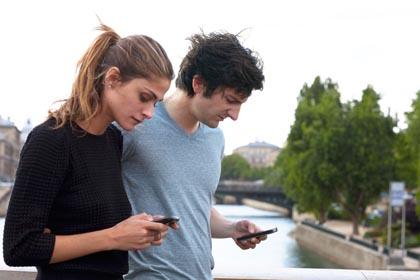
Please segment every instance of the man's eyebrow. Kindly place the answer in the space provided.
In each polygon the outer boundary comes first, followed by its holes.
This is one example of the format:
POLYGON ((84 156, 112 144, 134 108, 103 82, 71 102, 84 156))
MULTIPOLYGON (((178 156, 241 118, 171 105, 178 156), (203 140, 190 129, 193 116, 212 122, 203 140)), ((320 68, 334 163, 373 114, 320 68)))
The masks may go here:
POLYGON ((243 102, 243 98, 240 97, 236 95, 225 95, 228 97, 232 99, 233 99, 234 102, 242 103, 243 102))

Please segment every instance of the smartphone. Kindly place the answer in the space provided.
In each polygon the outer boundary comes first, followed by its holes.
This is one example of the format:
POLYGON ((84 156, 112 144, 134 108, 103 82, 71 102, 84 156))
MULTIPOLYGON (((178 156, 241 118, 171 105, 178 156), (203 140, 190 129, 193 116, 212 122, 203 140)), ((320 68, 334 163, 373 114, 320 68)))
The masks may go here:
POLYGON ((277 227, 267 230, 258 232, 245 235, 238 238, 237 237, 237 241, 242 241, 250 239, 256 237, 258 237, 270 234, 277 232, 277 227))
POLYGON ((158 218, 159 219, 152 221, 155 222, 165 224, 169 224, 178 222, 180 219, 179 217, 175 216, 170 216, 172 217, 168 217, 158 218))

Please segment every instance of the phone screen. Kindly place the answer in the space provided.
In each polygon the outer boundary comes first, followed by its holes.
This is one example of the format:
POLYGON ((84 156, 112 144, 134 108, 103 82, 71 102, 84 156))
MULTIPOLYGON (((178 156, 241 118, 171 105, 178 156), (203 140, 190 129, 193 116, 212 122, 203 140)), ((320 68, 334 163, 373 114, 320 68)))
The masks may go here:
POLYGON ((277 228, 273 228, 271 229, 254 233, 245 235, 238 238, 237 237, 237 241, 242 241, 256 237, 258 237, 270 234, 277 232, 277 228))
POLYGON ((172 217, 166 217, 160 218, 156 220, 154 220, 154 222, 166 224, 168 224, 172 223, 177 222, 179 221, 179 217, 174 216, 172 217))

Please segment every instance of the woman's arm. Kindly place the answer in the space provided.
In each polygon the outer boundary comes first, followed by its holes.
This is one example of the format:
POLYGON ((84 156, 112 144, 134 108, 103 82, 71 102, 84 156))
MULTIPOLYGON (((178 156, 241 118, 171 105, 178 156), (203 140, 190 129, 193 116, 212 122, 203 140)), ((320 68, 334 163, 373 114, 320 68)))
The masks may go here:
POLYGON ((142 214, 131 217, 110 228, 93 232, 71 235, 57 235, 43 232, 47 226, 51 208, 68 172, 68 147, 64 131, 60 130, 52 130, 44 126, 36 128, 30 135, 22 151, 14 187, 12 193, 5 224, 3 245, 5 262, 12 266, 37 266, 60 262, 106 250, 127 250, 142 249, 152 245, 159 245, 166 234, 168 227, 164 225, 151 222, 152 216, 142 214))
POLYGON ((22 266, 45 265, 49 263, 55 242, 55 235, 42 233, 48 222, 51 207, 63 183, 68 167, 68 149, 64 130, 52 130, 44 124, 35 128, 30 134, 22 150, 18 168, 5 222, 3 246, 4 259, 7 264, 13 266, 22 266))
POLYGON ((166 225, 152 222, 152 216, 144 214, 140 214, 131 217, 121 222, 114 227, 98 231, 80 234, 64 236, 56 236, 55 244, 50 263, 54 263, 61 262, 101 251, 114 250, 139 250, 144 249, 152 245, 159 245, 166 234, 168 229, 166 225))

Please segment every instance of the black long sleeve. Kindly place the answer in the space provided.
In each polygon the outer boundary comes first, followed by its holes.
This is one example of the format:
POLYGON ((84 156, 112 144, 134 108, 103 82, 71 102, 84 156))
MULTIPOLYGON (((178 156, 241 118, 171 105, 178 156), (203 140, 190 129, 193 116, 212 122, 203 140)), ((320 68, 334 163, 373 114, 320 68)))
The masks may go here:
POLYGON ((98 136, 86 133, 78 133, 68 125, 52 130, 53 120, 49 120, 35 128, 28 137, 22 152, 5 224, 3 245, 5 262, 9 265, 20 266, 36 266, 44 275, 48 275, 48 271, 79 271, 108 273, 114 275, 120 275, 127 272, 127 252, 113 251, 100 252, 65 262, 49 265, 55 242, 55 235, 67 235, 94 231, 111 227, 129 216, 131 212, 130 206, 122 185, 121 172, 121 148, 122 142, 120 132, 111 125, 103 135, 98 136), (51 229, 52 234, 43 233, 45 227, 51 229))

